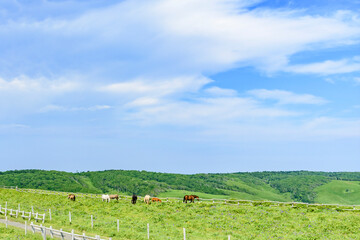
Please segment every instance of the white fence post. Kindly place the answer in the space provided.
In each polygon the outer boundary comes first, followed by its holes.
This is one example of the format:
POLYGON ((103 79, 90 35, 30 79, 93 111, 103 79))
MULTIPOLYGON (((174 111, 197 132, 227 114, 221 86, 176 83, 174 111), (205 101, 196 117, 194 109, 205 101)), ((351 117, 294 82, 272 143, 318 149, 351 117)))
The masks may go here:
POLYGON ((147 239, 150 239, 149 230, 149 223, 147 223, 147 239))
POLYGON ((8 219, 6 215, 6 229, 8 226, 8 219))
POLYGON ((33 222, 31 222, 31 228, 33 233, 35 233, 35 229, 33 225, 33 222))
POLYGON ((71 235, 71 240, 72 240, 76 239, 74 237, 74 230, 72 228, 71 235))
POLYGON ((231 240, 231 238, 229 234, 228 236, 228 240, 231 240))
POLYGON ((51 209, 49 209, 49 220, 51 221, 52 220, 51 209))
POLYGON ((43 233, 43 240, 46 240, 46 227, 45 226, 41 228, 43 233))
POLYGON ((7 201, 5 204, 5 216, 7 216, 7 201))
POLYGON ((25 219, 25 235, 27 235, 27 221, 25 219))
POLYGON ((32 214, 34 214, 34 209, 32 205, 31 207, 32 211, 31 209, 32 214))
POLYGON ((51 225, 49 230, 51 237, 52 238, 53 238, 53 234, 52 227, 51 225))
POLYGON ((185 228, 183 228, 183 232, 184 240, 186 240, 186 232, 185 228))

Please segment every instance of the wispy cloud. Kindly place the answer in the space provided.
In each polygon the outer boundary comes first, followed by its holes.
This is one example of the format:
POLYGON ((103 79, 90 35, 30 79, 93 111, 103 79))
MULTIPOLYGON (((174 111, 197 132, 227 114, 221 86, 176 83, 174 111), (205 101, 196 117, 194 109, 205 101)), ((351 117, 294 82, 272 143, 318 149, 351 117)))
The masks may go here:
POLYGON ((69 112, 86 111, 94 111, 111 109, 112 107, 108 105, 98 105, 87 107, 68 107, 56 105, 48 105, 38 110, 43 113, 48 112, 54 111, 65 112, 69 112))
POLYGON ((281 90, 276 90, 258 89, 254 89, 256 90, 252 90, 248 91, 249 94, 259 99, 269 99, 278 101, 279 104, 324 104, 328 102, 328 101, 320 97, 308 94, 297 94, 292 92, 281 90))
POLYGON ((355 58, 347 59, 343 59, 335 61, 333 60, 329 60, 322 62, 313 63, 305 64, 293 65, 286 68, 286 71, 291 72, 305 74, 318 74, 322 75, 341 74, 347 73, 360 72, 360 57, 353 57, 355 58))

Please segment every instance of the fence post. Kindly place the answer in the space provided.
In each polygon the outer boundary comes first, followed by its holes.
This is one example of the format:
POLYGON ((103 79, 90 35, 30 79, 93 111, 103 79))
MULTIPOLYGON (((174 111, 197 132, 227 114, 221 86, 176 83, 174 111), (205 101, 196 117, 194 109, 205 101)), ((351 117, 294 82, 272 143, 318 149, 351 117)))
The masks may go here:
POLYGON ((42 223, 44 223, 45 219, 45 212, 43 215, 43 219, 42 223))
POLYGON ((149 232, 149 223, 147 223, 147 239, 151 238, 150 237, 149 232))
POLYGON ((228 240, 231 240, 231 238, 229 234, 228 236, 228 240))
POLYGON ((91 215, 91 227, 93 230, 93 215, 91 215))
POLYGON ((117 232, 119 232, 119 219, 117 219, 117 232))
POLYGON ((51 209, 49 209, 49 220, 51 221, 52 220, 51 209))
POLYGON ((8 219, 6 215, 6 228, 8 228, 8 219))
POLYGON ((50 230, 49 231, 52 238, 53 238, 53 235, 52 226, 50 226, 50 230))
POLYGON ((7 201, 5 204, 5 216, 7 216, 7 201))
POLYGON ((33 225, 33 222, 31 222, 31 228, 33 233, 35 233, 35 229, 33 225))
POLYGON ((25 219, 25 235, 27 235, 27 221, 25 219))
POLYGON ((34 210, 33 206, 31 206, 31 210, 32 214, 34 214, 34 210))
POLYGON ((186 240, 186 232, 185 228, 183 228, 183 232, 184 240, 186 240))
POLYGON ((18 205, 18 211, 20 211, 20 202, 18 205))
POLYGON ((44 227, 46 226, 42 227, 43 233, 43 240, 46 240, 46 227, 44 227))
POLYGON ((64 237, 62 229, 60 229, 60 233, 62 240, 64 240, 64 237))
POLYGON ((72 228, 71 235, 71 240, 74 240, 74 230, 72 228))

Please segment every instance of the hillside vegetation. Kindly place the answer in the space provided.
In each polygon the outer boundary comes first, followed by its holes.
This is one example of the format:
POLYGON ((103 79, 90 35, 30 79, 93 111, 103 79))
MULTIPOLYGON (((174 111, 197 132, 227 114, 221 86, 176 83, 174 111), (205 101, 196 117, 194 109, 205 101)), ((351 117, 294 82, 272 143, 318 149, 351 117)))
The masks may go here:
POLYGON ((32 170, 17 170, 13 171, 0 172, 0 185, 49 190, 74 192, 95 193, 113 193, 130 194, 135 193, 139 195, 149 194, 153 196, 174 197, 180 197, 190 192, 196 193, 203 198, 215 198, 288 201, 331 203, 346 204, 360 204, 360 172, 318 172, 300 171, 278 172, 265 172, 214 174, 194 174, 190 175, 139 171, 113 170, 75 173, 56 171, 32 170))

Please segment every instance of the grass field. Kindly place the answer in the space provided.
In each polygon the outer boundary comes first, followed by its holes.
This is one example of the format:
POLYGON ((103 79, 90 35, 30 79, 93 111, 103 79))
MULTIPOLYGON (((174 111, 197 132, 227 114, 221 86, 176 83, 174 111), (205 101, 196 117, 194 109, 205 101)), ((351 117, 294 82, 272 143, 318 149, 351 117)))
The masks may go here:
POLYGON ((41 235, 35 235, 31 233, 29 233, 25 236, 24 230, 10 226, 9 225, 7 229, 4 224, 0 224, 0 239, 5 240, 40 240, 42 239, 41 235))
POLYGON ((326 203, 330 204, 334 204, 339 203, 352 205, 353 204, 360 204, 360 181, 334 181, 330 182, 315 189, 317 196, 315 199, 316 202, 326 203))
MULTIPOLYGON (((285 206, 263 206, 211 204, 207 203, 184 204, 180 202, 158 203, 147 205, 142 202, 132 205, 130 199, 115 201, 108 203, 103 202, 99 199, 83 198, 79 197, 76 202, 71 202, 65 196, 48 195, 19 192, 12 190, 0 189, 0 202, 2 206, 8 201, 8 207, 16 209, 20 203, 22 209, 29 211, 33 205, 35 212, 44 213, 51 209, 52 215, 52 221, 47 216, 45 225, 68 231, 74 229, 76 233, 86 232, 87 236, 99 234, 103 237, 110 237, 114 239, 147 239, 147 223, 150 223, 150 239, 182 239, 183 229, 186 227, 187 239, 227 239, 227 235, 231 235, 231 239, 269 239, 273 238, 290 239, 360 239, 360 211, 344 211, 322 206, 316 207, 301 205, 295 207, 285 206), (90 215, 94 215, 94 228, 91 229, 90 215), (73 219, 70 225, 68 216, 70 210, 73 219), (120 222, 120 231, 117 232, 117 218, 120 222)), ((4 239, 10 234, 0 231, 0 238, 4 239)), ((14 221, 24 222, 19 218, 8 218, 14 221)))

